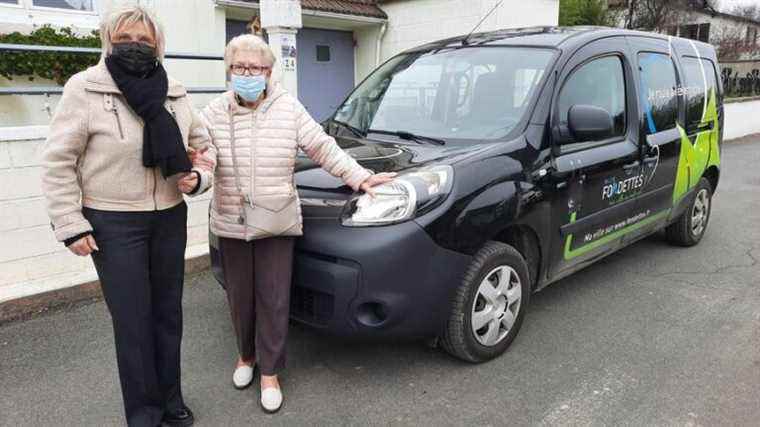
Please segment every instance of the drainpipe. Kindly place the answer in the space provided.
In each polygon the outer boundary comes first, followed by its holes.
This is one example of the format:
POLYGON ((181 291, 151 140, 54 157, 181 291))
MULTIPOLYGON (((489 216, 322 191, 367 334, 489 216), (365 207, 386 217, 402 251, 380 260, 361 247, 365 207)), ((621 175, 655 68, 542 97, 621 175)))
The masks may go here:
POLYGON ((387 29, 387 22, 383 22, 380 28, 380 31, 377 39, 376 50, 376 67, 380 65, 381 61, 381 45, 387 29))

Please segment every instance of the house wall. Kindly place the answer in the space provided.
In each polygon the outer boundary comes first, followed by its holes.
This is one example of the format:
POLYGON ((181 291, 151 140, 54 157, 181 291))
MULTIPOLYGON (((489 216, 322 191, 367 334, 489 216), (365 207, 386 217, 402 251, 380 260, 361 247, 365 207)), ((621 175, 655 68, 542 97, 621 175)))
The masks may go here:
POLYGON ((375 25, 354 30, 354 37, 356 45, 355 70, 355 82, 357 85, 370 73, 376 68, 378 64, 376 55, 377 49, 377 41, 381 31, 381 25, 375 25))
MULTIPOLYGON (((760 34, 760 25, 746 22, 740 20, 730 19, 723 16, 713 16, 703 13, 691 12, 687 12, 681 15, 682 22, 678 25, 684 25, 710 23, 710 43, 715 45, 728 36, 740 36, 743 40, 746 36, 748 28, 755 28, 760 34)), ((753 53, 747 53, 740 59, 748 59, 753 53)), ((756 42, 760 43, 760 36, 756 42)))
MULTIPOLYGON (((494 0, 398 0, 380 4, 388 16, 388 28, 382 43, 382 59, 384 60, 406 49, 428 42, 469 33, 478 22, 498 1, 494 0)), ((479 27, 478 31, 487 31, 506 28, 515 28, 533 26, 553 26, 558 24, 559 10, 559 0, 505 0, 499 8, 479 27)))

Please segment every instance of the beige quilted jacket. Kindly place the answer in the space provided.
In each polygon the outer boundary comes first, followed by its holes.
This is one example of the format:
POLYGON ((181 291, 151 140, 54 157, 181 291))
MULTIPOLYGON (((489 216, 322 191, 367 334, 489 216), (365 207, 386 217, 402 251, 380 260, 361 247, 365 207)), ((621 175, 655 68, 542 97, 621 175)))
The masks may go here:
MULTIPOLYGON (((205 155, 216 161, 214 180, 214 196, 211 208, 210 228, 213 233, 222 237, 253 240, 252 232, 239 222, 243 204, 242 195, 237 189, 232 159, 230 129, 234 124, 235 148, 242 190, 256 203, 257 197, 286 193, 297 195, 294 180, 294 168, 299 148, 331 174, 338 177, 355 190, 370 176, 371 172, 363 168, 337 145, 334 139, 325 133, 320 125, 314 121, 299 101, 278 86, 270 87, 264 101, 254 110, 239 106, 231 90, 217 98, 201 111, 201 117, 209 131, 212 141, 211 148, 205 155)), ((299 206, 298 215, 299 230, 302 221, 299 206)))
MULTIPOLYGON (((143 128, 142 119, 128 106, 102 60, 96 65, 71 77, 67 83, 50 125, 50 131, 43 152, 42 186, 47 208, 57 240, 62 241, 93 229, 82 213, 82 207, 112 211, 142 211, 163 210, 179 204, 184 199, 177 186, 178 175, 165 179, 156 168, 145 168, 142 163, 143 128)), ((174 116, 182 134, 184 145, 199 149, 209 145, 208 133, 188 99, 185 88, 170 77, 166 107, 174 116)), ((212 174, 198 169, 201 174, 201 191, 211 185, 212 174)))

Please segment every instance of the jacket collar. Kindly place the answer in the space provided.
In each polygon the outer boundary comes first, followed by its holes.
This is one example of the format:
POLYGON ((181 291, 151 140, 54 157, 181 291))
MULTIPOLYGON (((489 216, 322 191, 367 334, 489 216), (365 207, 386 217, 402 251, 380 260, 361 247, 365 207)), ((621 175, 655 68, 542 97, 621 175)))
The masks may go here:
MULTIPOLYGON (((263 114, 265 114, 275 101, 288 93, 280 84, 277 83, 268 85, 266 97, 256 109, 263 114)), ((232 114, 243 114, 252 112, 253 110, 238 104, 234 91, 228 90, 223 96, 227 104, 228 109, 234 113, 232 114)))
MULTIPOLYGON (((117 94, 121 94, 105 64, 104 59, 102 59, 94 66, 89 68, 86 73, 86 80, 87 82, 86 89, 95 92, 117 94)), ((176 98, 185 96, 187 93, 183 85, 171 77, 168 77, 168 97, 176 98)))

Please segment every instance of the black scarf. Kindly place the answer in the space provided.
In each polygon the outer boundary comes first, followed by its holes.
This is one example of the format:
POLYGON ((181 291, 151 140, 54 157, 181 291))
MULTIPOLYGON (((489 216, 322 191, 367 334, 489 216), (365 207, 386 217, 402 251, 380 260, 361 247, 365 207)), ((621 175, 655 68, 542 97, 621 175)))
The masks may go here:
POLYGON ((173 115, 168 112, 164 106, 168 91, 168 78, 166 72, 160 62, 155 68, 142 78, 133 75, 124 70, 111 56, 105 58, 105 63, 113 79, 129 105, 136 114, 144 120, 143 149, 143 165, 150 168, 159 167, 165 178, 181 172, 188 172, 193 168, 184 146, 180 130, 173 115))

